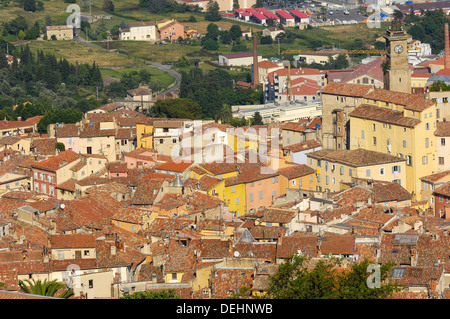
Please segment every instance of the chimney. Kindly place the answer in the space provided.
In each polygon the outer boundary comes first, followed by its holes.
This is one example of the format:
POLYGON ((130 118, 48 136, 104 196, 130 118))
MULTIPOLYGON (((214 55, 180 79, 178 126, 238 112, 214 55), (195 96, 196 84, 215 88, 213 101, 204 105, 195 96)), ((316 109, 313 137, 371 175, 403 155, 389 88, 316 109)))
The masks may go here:
POLYGON ((253 84, 258 86, 259 82, 258 61, 257 46, 257 39, 255 35, 253 38, 253 84))
POLYGON ((444 65, 445 69, 450 69, 450 49, 449 38, 449 34, 448 23, 445 23, 445 50, 444 65))

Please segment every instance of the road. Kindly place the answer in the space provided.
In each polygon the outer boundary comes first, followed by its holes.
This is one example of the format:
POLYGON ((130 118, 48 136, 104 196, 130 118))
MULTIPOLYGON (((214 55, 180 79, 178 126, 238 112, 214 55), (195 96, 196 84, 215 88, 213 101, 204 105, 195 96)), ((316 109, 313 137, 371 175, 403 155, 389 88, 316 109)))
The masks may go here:
POLYGON ((164 91, 159 93, 161 94, 159 95, 164 95, 170 93, 176 93, 180 86, 181 80, 181 74, 173 70, 173 66, 171 65, 165 65, 158 63, 154 62, 150 62, 150 65, 164 72, 168 73, 173 76, 175 80, 175 84, 164 91))

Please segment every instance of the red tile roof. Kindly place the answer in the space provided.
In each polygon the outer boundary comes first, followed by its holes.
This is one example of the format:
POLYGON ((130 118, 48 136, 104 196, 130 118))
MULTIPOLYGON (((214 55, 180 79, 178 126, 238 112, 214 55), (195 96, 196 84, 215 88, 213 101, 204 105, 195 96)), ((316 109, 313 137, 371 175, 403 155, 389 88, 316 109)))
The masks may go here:
POLYGON ((171 162, 164 163, 156 166, 153 168, 156 170, 170 171, 177 172, 183 172, 185 171, 194 164, 194 162, 188 161, 183 161, 179 163, 175 161, 171 161, 171 162))
POLYGON ((321 150, 313 152, 308 153, 308 157, 326 160, 335 162, 342 163, 356 167, 365 166, 375 165, 389 163, 393 163, 405 161, 406 159, 395 156, 376 151, 373 151, 359 148, 354 150, 321 150))
POLYGON ((407 127, 414 127, 422 122, 420 120, 403 116, 403 112, 391 110, 390 108, 379 107, 367 104, 361 104, 348 114, 351 117, 355 117, 359 118, 372 120, 384 123, 392 124, 407 127))
POLYGON ((62 152, 55 156, 53 156, 45 160, 31 164, 32 168, 43 169, 45 170, 56 171, 62 167, 66 166, 66 165, 74 162, 75 161, 80 159, 80 155, 71 150, 67 150, 62 152))
POLYGON ((294 18, 289 12, 282 10, 277 10, 276 12, 277 14, 285 19, 294 19, 294 18))
POLYGON ((450 170, 445 170, 447 171, 440 172, 430 175, 421 177, 420 179, 424 181, 430 182, 433 183, 437 182, 441 179, 449 175, 450 174, 450 170))
POLYGON ((367 85, 347 83, 343 83, 331 82, 321 90, 321 94, 329 94, 342 96, 361 97, 365 96, 372 89, 372 85, 367 85))
POLYGON ((295 153, 298 152, 308 150, 314 148, 321 147, 321 144, 315 140, 308 140, 306 141, 294 144, 289 145, 284 147, 281 149, 288 150, 295 153))
POLYGON ((442 137, 450 137, 450 122, 438 122, 437 121, 436 126, 435 136, 442 137))
POLYGON ((258 63, 258 67, 268 69, 272 68, 276 68, 279 67, 277 64, 268 60, 264 60, 258 63))
POLYGON ((419 94, 406 93, 393 91, 382 89, 375 89, 375 90, 366 94, 365 98, 367 99, 386 102, 390 103, 394 103, 399 105, 403 105, 405 109, 416 111, 420 112, 434 105, 433 101, 426 99, 421 95, 419 94))
POLYGON ((49 235, 50 244, 50 248, 56 249, 75 248, 87 248, 96 247, 96 241, 94 236, 89 234, 70 234, 66 235, 49 235))

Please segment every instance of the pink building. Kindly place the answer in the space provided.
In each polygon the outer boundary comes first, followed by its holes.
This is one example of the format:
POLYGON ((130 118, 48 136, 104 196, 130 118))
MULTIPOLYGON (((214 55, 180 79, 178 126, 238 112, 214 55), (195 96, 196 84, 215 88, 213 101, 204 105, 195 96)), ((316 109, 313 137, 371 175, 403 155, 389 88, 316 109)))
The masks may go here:
POLYGON ((80 153, 79 144, 79 138, 80 126, 76 124, 60 124, 55 127, 55 137, 57 142, 65 144, 65 149, 74 151, 76 153, 80 153))
POLYGON ((159 28, 159 33, 161 41, 162 40, 176 40, 180 37, 184 39, 185 37, 184 26, 180 23, 177 21, 173 21, 159 28))
POLYGON ((149 168, 155 166, 157 159, 157 153, 154 149, 146 148, 139 148, 130 152, 124 153, 123 160, 126 164, 128 169, 132 169, 140 167, 145 168, 149 168))

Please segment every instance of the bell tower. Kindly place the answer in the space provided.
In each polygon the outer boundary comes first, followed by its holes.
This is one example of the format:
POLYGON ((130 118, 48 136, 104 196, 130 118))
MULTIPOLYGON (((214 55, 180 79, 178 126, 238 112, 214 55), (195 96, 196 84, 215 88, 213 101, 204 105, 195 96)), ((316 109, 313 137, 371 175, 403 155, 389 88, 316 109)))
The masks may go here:
POLYGON ((386 56, 382 66, 384 75, 384 88, 388 90, 407 93, 411 93, 411 72, 408 65, 407 57, 408 57, 407 39, 406 31, 403 29, 399 20, 395 20, 391 22, 391 26, 386 31, 384 37, 386 41, 386 56))

